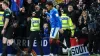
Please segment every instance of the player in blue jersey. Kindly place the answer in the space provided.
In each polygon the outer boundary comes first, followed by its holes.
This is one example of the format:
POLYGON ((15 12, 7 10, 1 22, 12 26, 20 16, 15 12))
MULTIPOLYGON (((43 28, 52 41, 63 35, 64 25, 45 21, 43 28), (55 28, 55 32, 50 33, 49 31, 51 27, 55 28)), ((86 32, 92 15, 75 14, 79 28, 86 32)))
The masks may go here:
MULTIPOLYGON (((60 47, 66 48, 66 46, 59 41, 59 30, 62 34, 63 32, 62 28, 61 30, 62 26, 62 25, 59 14, 57 9, 53 7, 53 3, 50 1, 46 3, 46 8, 47 6, 48 11, 50 11, 50 13, 46 12, 47 16, 49 16, 50 20, 49 18, 51 27, 50 38, 50 46, 55 45, 57 45, 55 44, 62 46, 60 47)), ((52 55, 53 51, 51 47, 51 56, 53 56, 53 53, 52 55)))

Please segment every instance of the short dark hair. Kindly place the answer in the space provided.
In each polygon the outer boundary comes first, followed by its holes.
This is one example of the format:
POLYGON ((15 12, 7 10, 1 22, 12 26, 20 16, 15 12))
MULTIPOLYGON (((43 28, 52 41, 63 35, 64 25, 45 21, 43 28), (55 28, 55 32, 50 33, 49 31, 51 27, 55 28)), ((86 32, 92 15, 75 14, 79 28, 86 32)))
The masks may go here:
POLYGON ((3 1, 2 3, 8 6, 9 6, 9 2, 7 1, 3 1))
POLYGON ((67 6, 71 6, 74 7, 72 6, 74 5, 70 4, 67 6))
POLYGON ((52 6, 53 6, 53 2, 51 1, 49 1, 45 4, 52 6))

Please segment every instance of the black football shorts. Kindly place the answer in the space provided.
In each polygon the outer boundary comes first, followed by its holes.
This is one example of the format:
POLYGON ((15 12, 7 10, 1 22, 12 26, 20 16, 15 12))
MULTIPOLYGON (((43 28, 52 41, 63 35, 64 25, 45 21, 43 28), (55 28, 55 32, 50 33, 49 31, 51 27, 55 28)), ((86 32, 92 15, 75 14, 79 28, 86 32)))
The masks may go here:
POLYGON ((7 28, 3 36, 4 37, 6 37, 8 39, 12 39, 13 38, 14 28, 10 26, 8 27, 7 28))

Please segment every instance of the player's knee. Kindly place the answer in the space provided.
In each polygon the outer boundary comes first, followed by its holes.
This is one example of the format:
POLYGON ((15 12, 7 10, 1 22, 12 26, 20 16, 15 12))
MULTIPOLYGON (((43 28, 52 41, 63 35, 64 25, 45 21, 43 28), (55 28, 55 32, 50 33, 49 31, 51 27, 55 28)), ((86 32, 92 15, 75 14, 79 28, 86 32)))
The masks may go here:
POLYGON ((7 43, 7 38, 3 37, 3 39, 2 43, 5 44, 7 43))
POLYGON ((13 40, 11 39, 6 42, 10 45, 14 44, 13 43, 13 40))

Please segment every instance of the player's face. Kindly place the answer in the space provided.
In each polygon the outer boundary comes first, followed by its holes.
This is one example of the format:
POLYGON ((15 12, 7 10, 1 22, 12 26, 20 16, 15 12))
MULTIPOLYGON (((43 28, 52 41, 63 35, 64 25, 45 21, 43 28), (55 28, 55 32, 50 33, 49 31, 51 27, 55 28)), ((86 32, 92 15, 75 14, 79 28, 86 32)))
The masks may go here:
POLYGON ((6 6, 3 2, 2 5, 2 9, 5 9, 6 6))
POLYGON ((50 5, 46 5, 46 7, 49 11, 51 8, 51 6, 50 5))

